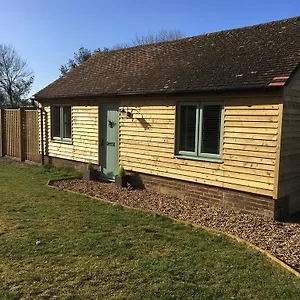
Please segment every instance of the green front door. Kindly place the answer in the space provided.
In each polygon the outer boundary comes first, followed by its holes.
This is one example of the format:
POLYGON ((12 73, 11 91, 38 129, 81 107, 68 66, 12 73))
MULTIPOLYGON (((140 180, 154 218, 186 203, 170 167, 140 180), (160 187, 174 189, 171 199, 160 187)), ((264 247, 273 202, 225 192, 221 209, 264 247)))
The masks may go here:
POLYGON ((100 106, 100 161, 101 161, 100 172, 101 177, 113 180, 118 172, 118 154, 119 132, 119 107, 117 103, 106 103, 100 106))

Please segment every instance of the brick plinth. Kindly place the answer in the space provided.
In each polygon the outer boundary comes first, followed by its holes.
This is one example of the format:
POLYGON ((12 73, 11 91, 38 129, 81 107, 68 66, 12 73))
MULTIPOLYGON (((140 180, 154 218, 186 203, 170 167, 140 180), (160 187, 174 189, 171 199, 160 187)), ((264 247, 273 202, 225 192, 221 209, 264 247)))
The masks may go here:
POLYGON ((274 217, 275 201, 271 197, 234 190, 212 186, 207 185, 162 177, 131 172, 131 181, 134 186, 143 186, 144 188, 156 191, 160 193, 164 193, 172 195, 182 199, 204 201, 208 203, 220 204, 245 211, 265 216, 274 217))

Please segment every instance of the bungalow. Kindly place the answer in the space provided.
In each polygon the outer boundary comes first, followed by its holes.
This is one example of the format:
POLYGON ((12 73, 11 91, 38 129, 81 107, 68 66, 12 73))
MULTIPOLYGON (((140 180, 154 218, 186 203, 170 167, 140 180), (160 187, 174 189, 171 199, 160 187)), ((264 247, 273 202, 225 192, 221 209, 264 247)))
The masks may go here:
POLYGON ((53 164, 81 164, 91 162, 99 166, 101 177, 114 181, 120 163, 129 172, 139 177, 147 188, 175 194, 179 197, 197 201, 216 202, 264 215, 283 218, 300 211, 300 16, 288 19, 247 27, 211 33, 179 40, 98 53, 85 62, 37 93, 35 99, 43 109, 43 143, 46 159, 53 164))

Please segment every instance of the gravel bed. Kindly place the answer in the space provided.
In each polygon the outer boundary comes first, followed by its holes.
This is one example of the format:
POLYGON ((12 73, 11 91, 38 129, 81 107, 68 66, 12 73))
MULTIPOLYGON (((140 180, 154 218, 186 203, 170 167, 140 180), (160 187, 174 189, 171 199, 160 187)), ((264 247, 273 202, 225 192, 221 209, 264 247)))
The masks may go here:
POLYGON ((226 208, 197 201, 185 201, 172 196, 164 195, 148 190, 136 190, 120 188, 113 184, 100 181, 86 181, 79 179, 69 179, 52 182, 52 185, 62 189, 73 191, 128 206, 165 214, 173 218, 219 230, 229 233, 248 241, 261 248, 268 251, 298 271, 300 271, 300 222, 296 219, 292 222, 286 223, 275 221, 270 218, 253 215, 247 213, 226 208))

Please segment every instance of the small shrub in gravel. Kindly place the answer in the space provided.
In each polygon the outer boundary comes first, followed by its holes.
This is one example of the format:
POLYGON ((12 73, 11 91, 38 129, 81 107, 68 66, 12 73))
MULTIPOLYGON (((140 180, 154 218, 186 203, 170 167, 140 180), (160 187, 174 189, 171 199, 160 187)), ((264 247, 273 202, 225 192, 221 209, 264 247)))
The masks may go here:
POLYGON ((118 174, 115 179, 115 182, 116 186, 121 187, 127 187, 127 176, 124 168, 123 165, 120 165, 119 167, 118 174))
POLYGON ((90 161, 87 165, 86 170, 90 171, 94 170, 93 166, 91 162, 90 161))
POLYGON ((99 175, 99 172, 98 171, 94 169, 93 165, 90 161, 87 165, 86 169, 83 173, 83 179, 86 180, 94 180, 98 179, 99 175))

